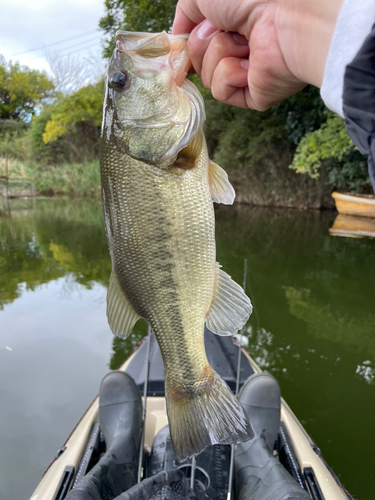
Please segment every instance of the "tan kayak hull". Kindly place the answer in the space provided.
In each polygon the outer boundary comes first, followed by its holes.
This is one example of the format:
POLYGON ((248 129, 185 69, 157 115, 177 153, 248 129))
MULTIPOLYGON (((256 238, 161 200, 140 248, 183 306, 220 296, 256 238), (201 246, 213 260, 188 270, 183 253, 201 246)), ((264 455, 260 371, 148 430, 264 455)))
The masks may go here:
MULTIPOLYGON (((86 447, 87 441, 93 426, 98 421, 98 398, 96 398, 84 415, 70 436, 65 444, 66 450, 49 468, 29 500, 52 500, 61 479, 63 472, 67 466, 73 466, 77 469, 86 447)), ((285 425, 301 468, 312 467, 325 500, 348 500, 348 498, 335 481, 324 463, 311 447, 313 442, 289 407, 282 398, 281 419, 285 425)), ((145 447, 150 449, 157 433, 168 424, 165 401, 164 397, 147 397, 147 403, 145 447)), ((249 362, 255 373, 262 371, 252 358, 244 351, 249 362)), ((125 371, 135 353, 123 364, 120 370, 125 371)))
POLYGON ((356 195, 334 192, 331 194, 335 201, 337 210, 341 214, 352 215, 364 217, 375 218, 375 196, 371 195, 356 195))

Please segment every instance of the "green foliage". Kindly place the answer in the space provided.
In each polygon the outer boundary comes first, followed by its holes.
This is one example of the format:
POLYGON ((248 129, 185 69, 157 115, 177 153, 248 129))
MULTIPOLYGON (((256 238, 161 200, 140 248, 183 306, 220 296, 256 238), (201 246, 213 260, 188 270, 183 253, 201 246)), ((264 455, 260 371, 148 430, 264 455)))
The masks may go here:
POLYGON ((83 163, 97 158, 99 153, 99 144, 100 128, 104 90, 104 82, 101 81, 95 85, 89 85, 80 89, 76 93, 64 96, 60 94, 53 104, 45 108, 41 114, 33 118, 30 134, 31 159, 40 163, 45 167, 52 164, 75 163, 83 163))
POLYGON ((277 117, 272 116, 270 113, 260 114, 254 111, 248 111, 245 113, 241 110, 235 110, 232 119, 228 124, 228 130, 221 136, 214 155, 214 159, 227 170, 245 168, 257 169, 258 166, 267 155, 268 148, 274 148, 281 147, 288 149, 289 145, 286 139, 282 121, 277 117))
POLYGON ((22 132, 26 130, 27 129, 27 125, 25 122, 19 121, 12 119, 0 119, 0 136, 6 133, 22 132))
POLYGON ((52 112, 49 120, 45 126, 45 130, 42 137, 44 144, 55 141, 63 135, 73 129, 79 123, 86 122, 90 122, 96 127, 100 127, 102 115, 102 110, 104 91, 104 83, 102 79, 98 84, 85 86, 73 94, 60 97, 53 105, 52 112))
POLYGON ((318 88, 309 85, 300 92, 290 97, 279 104, 273 107, 272 112, 277 116, 281 117, 284 121, 284 126, 287 138, 290 143, 297 144, 301 141, 302 137, 306 134, 319 128, 327 119, 326 108, 320 96, 320 92, 318 88))
POLYGON ((107 36, 106 44, 104 50, 104 57, 111 57, 114 47, 115 34, 117 30, 153 32, 169 31, 172 25, 177 0, 105 0, 105 16, 100 19, 99 26, 107 36))
POLYGON ((55 142, 46 147, 43 141, 43 135, 47 123, 51 120, 52 114, 52 107, 50 106, 44 109, 39 115, 33 117, 29 133, 30 139, 30 154, 33 159, 44 164, 51 162, 56 163, 57 159, 63 154, 63 150, 60 146, 60 144, 55 142))
POLYGON ((12 62, 7 63, 4 58, 0 55, 0 120, 22 120, 26 122, 30 122, 30 117, 36 113, 44 103, 48 102, 54 97, 54 86, 45 73, 36 70, 32 70, 27 67, 18 65, 20 63, 12 64, 12 62))
POLYGON ((368 173, 366 160, 360 153, 351 140, 348 134, 343 120, 339 117, 330 112, 326 112, 327 121, 322 124, 320 128, 303 136, 297 147, 292 163, 290 167, 298 173, 304 173, 315 179, 319 177, 322 167, 327 175, 327 182, 335 188, 346 190, 353 192, 369 192, 371 189, 371 184, 368 173))
POLYGON ((324 169, 327 173, 327 179, 328 183, 340 189, 358 193, 371 193, 372 191, 371 184, 368 172, 367 162, 364 156, 355 148, 343 154, 341 162, 336 158, 332 158, 324 162, 324 169))
POLYGON ((350 152, 355 147, 348 135, 343 120, 337 116, 329 112, 329 117, 325 123, 317 130, 306 134, 302 139, 298 145, 291 166, 298 173, 306 173, 313 178, 319 178, 319 170, 323 161, 333 158, 342 161, 344 154, 350 152))
POLYGON ((12 133, 8 132, 0 136, 0 156, 6 155, 10 158, 21 161, 27 160, 29 156, 29 149, 30 145, 28 137, 26 134, 22 134, 15 132, 12 133))

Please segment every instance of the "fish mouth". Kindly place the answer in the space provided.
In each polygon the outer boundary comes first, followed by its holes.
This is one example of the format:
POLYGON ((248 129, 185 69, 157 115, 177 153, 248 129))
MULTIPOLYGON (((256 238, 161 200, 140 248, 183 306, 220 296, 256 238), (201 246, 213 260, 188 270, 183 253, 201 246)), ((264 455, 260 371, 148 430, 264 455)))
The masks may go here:
MULTIPOLYGON (((191 65, 187 47, 188 35, 169 35, 165 32, 159 33, 150 33, 118 31, 116 35, 116 48, 108 68, 107 86, 110 105, 116 110, 116 135, 117 146, 131 157, 161 168, 169 168, 174 162, 180 150, 188 146, 200 130, 205 118, 203 98, 193 83, 186 79, 187 72, 191 65), (130 85, 125 92, 117 91, 108 83, 116 72, 125 73, 130 85)), ((110 116, 106 121, 112 124, 110 116)))
POLYGON ((136 40, 138 39, 142 41, 142 39, 149 38, 153 38, 158 36, 162 33, 165 33, 168 37, 170 39, 183 39, 187 40, 189 36, 189 33, 183 34, 168 34, 164 31, 160 33, 140 32, 133 31, 117 30, 116 33, 116 42, 118 37, 123 36, 136 40))
POLYGON ((138 76, 143 77, 151 76, 163 71, 171 71, 172 80, 180 87, 183 82, 191 65, 190 57, 188 53, 187 44, 189 34, 175 35, 168 34, 164 31, 160 33, 137 32, 123 31, 116 31, 116 48, 131 58, 134 70, 138 76))

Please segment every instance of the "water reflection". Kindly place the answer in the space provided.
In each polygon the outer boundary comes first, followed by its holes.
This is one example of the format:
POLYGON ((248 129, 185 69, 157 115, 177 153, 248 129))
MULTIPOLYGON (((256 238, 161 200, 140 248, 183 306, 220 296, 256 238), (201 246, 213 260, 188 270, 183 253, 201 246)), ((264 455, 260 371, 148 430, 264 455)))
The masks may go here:
MULTIPOLYGON (((332 213, 319 213, 237 207, 217 209, 217 242, 218 260, 236 281, 242 282, 244 259, 248 261, 248 291, 254 306, 254 312, 245 330, 251 354, 261 366, 278 376, 284 396, 322 449, 326 458, 358 500, 370 498, 373 490, 372 449, 366 444, 374 440, 373 415, 375 411, 374 266, 375 241, 329 237, 328 230, 336 216, 332 213), (351 460, 349 451, 356 450, 357 460, 351 460)), ((138 322, 128 339, 113 338, 106 321, 105 301, 110 265, 100 204, 85 200, 38 200, 32 209, 14 205, 10 217, 0 217, 0 397, 3 403, 0 408, 0 425, 4 431, 0 439, 0 481, 4 498, 25 498, 31 493, 43 470, 98 390, 101 377, 110 369, 116 369, 134 350, 148 330, 145 321, 138 322), (17 480, 21 472, 24 482, 17 480)))
POLYGON ((308 325, 308 333, 313 335, 317 338, 327 339, 331 342, 336 343, 349 349, 354 349, 359 352, 366 352, 373 357, 375 357, 375 312, 365 314, 361 311, 357 316, 342 311, 332 307, 331 304, 322 303, 312 297, 310 290, 298 290, 292 287, 285 288, 285 294, 289 307, 290 313, 302 320, 308 325))
POLYGON ((339 214, 336 218, 332 226, 329 230, 329 234, 332 236, 336 236, 358 238, 362 238, 366 237, 371 238, 375 238, 375 219, 370 217, 364 217, 339 214))
POLYGON ((111 357, 109 365, 110 369, 114 370, 120 367, 125 361, 134 351, 139 345, 143 338, 147 335, 147 331, 148 327, 147 322, 142 319, 138 321, 133 330, 130 336, 126 340, 118 337, 113 338, 112 349, 113 351, 111 357))
POLYGON ((33 290, 36 286, 46 283, 70 273, 74 281, 90 288, 95 281, 107 285, 110 269, 110 264, 105 237, 103 237, 103 226, 100 205, 82 201, 62 201, 40 200, 35 210, 27 211, 12 211, 12 226, 8 218, 0 218, 0 307, 10 303, 22 294, 22 286, 29 290, 33 290))

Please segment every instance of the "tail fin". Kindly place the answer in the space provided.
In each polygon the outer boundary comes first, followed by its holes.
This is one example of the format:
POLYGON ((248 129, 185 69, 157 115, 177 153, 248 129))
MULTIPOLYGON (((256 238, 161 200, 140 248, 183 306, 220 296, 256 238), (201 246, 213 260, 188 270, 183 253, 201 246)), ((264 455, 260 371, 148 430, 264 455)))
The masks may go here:
POLYGON ((233 444, 246 441, 252 438, 254 434, 246 413, 239 402, 234 396, 227 385, 215 371, 214 373, 213 382, 209 390, 206 390, 200 394, 196 394, 189 397, 177 398, 173 396, 173 391, 167 391, 167 407, 171 439, 176 455, 181 461, 199 453, 212 444, 233 444))

